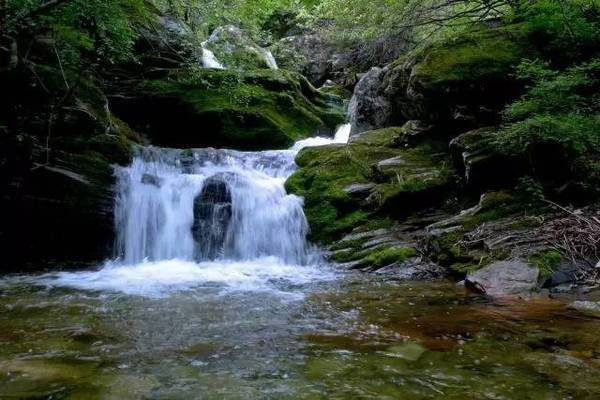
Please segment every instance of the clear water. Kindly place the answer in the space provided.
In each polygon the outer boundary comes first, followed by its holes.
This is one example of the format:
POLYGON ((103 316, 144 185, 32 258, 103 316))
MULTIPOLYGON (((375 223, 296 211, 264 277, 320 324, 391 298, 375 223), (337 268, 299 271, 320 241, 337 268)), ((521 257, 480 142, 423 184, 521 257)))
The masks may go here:
POLYGON ((260 289, 226 288, 225 284, 197 285, 181 291, 171 290, 164 297, 146 296, 102 287, 78 289, 48 285, 44 277, 9 277, 0 281, 0 398, 131 399, 403 399, 597 399, 600 392, 600 319, 568 309, 566 300, 540 299, 495 301, 467 294, 453 283, 399 283, 371 276, 338 273, 334 281, 273 279, 260 289))

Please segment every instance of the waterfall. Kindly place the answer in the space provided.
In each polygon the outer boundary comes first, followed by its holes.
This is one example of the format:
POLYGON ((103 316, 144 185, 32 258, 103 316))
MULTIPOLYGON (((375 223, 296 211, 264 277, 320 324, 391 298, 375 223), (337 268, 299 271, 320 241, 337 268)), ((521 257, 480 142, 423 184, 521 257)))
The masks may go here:
POLYGON ((278 70, 278 66, 276 61, 271 51, 267 49, 261 48, 260 49, 262 53, 263 57, 263 58, 268 66, 272 69, 274 70, 278 70))
POLYGON ((212 149, 177 150, 148 147, 139 150, 131 165, 118 171, 118 192, 115 210, 115 219, 118 236, 116 248, 119 256, 126 264, 173 259, 204 261, 217 259, 238 260, 251 260, 271 255, 289 264, 309 264, 314 255, 306 241, 308 226, 302 207, 302 198, 285 193, 284 181, 296 168, 294 158, 302 147, 347 142, 350 126, 345 124, 339 128, 335 138, 312 138, 301 141, 288 150, 253 152, 212 149))
POLYGON ((296 168, 294 157, 304 147, 347 142, 351 125, 342 125, 334 138, 311 138, 300 141, 288 150, 245 152, 212 148, 184 150, 149 147, 140 148, 129 166, 117 168, 117 190, 115 212, 117 258, 106 262, 99 270, 51 273, 40 277, 39 282, 51 286, 64 286, 78 289, 117 292, 148 297, 162 297, 199 287, 218 290, 222 293, 233 291, 267 291, 292 298, 302 298, 286 289, 318 281, 335 279, 335 274, 321 264, 321 257, 307 242, 308 225, 302 207, 302 199, 285 191, 284 182, 296 168))
POLYGON ((226 69, 218 60, 213 52, 206 47, 207 41, 201 43, 202 52, 202 56, 201 60, 204 68, 211 69, 226 69))

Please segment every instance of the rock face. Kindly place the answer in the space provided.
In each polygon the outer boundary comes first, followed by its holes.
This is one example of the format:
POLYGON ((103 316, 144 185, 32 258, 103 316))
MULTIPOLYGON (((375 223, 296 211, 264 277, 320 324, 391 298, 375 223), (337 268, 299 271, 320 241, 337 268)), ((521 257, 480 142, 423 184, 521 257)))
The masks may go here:
POLYGON ((287 71, 276 71, 265 69, 258 71, 204 70, 181 70, 171 72, 168 77, 154 80, 142 80, 130 88, 118 87, 110 96, 115 113, 145 134, 153 144, 166 147, 188 148, 193 147, 206 147, 233 148, 245 150, 257 150, 286 148, 299 139, 311 136, 318 132, 325 135, 333 133, 336 126, 345 120, 341 105, 331 102, 328 97, 318 91, 301 76, 287 71))
POLYGON ((353 119, 355 123, 354 135, 366 130, 382 128, 386 126, 399 125, 408 120, 418 120, 442 126, 449 134, 462 132, 497 121, 499 112, 507 102, 519 95, 519 86, 510 75, 511 69, 526 54, 526 47, 523 43, 525 33, 519 25, 491 28, 486 28, 470 31, 450 40, 430 45, 408 56, 402 57, 383 68, 374 68, 363 77, 355 89, 355 103, 353 119))
POLYGON ((350 87, 356 83, 355 75, 349 71, 358 62, 352 50, 340 48, 328 42, 327 38, 315 33, 306 33, 282 38, 273 48, 274 53, 279 61, 281 67, 301 73, 316 85, 323 85, 328 79, 346 87, 350 87))
POLYGON ((539 270, 521 261, 506 261, 496 262, 473 273, 468 275, 465 280, 466 287, 479 292, 493 296, 497 296, 526 294, 537 288, 538 284, 539 270))
POLYGON ((194 199, 194 222, 192 228, 193 236, 196 242, 196 258, 199 260, 211 260, 217 258, 222 251, 225 242, 232 213, 231 193, 228 184, 220 177, 215 176, 207 179, 200 194, 194 199))
POLYGON ((383 88, 383 82, 384 70, 378 67, 374 67, 365 74, 364 74, 355 87, 353 96, 349 105, 349 114, 351 118, 352 128, 351 135, 355 135, 363 132, 388 126, 399 125, 393 123, 392 116, 393 112, 390 100, 385 94, 383 88))
MULTIPOLYGON (((24 263, 33 268, 41 268, 50 265, 70 266, 99 261, 109 256, 113 240, 113 165, 129 162, 131 144, 139 140, 136 134, 110 113, 107 100, 92 77, 86 76, 65 100, 63 106, 56 115, 49 136, 47 119, 54 100, 45 90, 64 95, 65 91, 61 73, 58 67, 46 65, 37 67, 37 78, 24 68, 0 74, 0 86, 11 96, 0 95, 0 185, 3 189, 0 198, 0 238, 6 263, 1 269, 22 268, 24 263), (45 82, 46 90, 37 83, 45 82)), ((68 81, 76 78, 66 71, 68 81)))

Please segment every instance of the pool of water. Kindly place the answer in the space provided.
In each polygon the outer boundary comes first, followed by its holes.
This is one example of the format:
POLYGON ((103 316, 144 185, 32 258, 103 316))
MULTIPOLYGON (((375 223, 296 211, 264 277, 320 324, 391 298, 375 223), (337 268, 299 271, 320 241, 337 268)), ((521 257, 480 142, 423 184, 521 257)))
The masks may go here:
POLYGON ((335 271, 328 267, 301 273, 311 279, 296 279, 293 268, 248 282, 244 277, 255 277, 261 265, 251 265, 247 275, 242 264, 228 272, 241 283, 234 285, 200 274, 200 278, 172 279, 161 285, 162 274, 146 281, 127 281, 127 276, 108 277, 90 273, 3 277, 0 281, 0 398, 107 399, 428 399, 563 399, 600 398, 600 319, 568 308, 569 299, 551 299, 546 296, 518 299, 494 300, 471 294, 452 282, 400 283, 381 277, 335 271))

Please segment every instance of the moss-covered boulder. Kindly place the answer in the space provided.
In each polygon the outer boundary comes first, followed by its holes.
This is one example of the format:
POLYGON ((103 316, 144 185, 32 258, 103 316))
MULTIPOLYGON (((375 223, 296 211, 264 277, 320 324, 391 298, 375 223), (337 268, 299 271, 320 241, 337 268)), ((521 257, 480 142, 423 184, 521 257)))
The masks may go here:
POLYGON ((376 128, 409 120, 420 120, 445 126, 447 132, 451 134, 497 121, 499 111, 520 93, 521 85, 512 74, 514 66, 522 59, 537 54, 529 43, 527 26, 515 24, 493 28, 481 27, 427 45, 383 68, 373 70, 362 79, 368 80, 369 85, 357 85, 358 106, 354 116, 362 130, 376 128), (363 100, 361 91, 368 94, 363 100))
POLYGON ((185 69, 173 71, 167 78, 141 81, 132 88, 125 89, 127 95, 123 95, 122 87, 111 96, 111 103, 117 114, 133 124, 140 132, 144 132, 152 143, 160 146, 185 148, 194 147, 224 147, 248 150, 287 148, 296 140, 317 134, 332 134, 336 126, 345 120, 341 106, 335 104, 309 84, 302 76, 285 71, 261 70, 245 72, 222 70, 185 69))
POLYGON ((444 151, 445 145, 432 142, 409 147, 400 143, 404 130, 400 128, 389 128, 368 132, 354 139, 347 145, 331 145, 304 149, 298 156, 296 161, 300 168, 286 182, 287 190, 305 198, 305 212, 311 226, 313 239, 323 243, 331 242, 343 234, 362 224, 390 215, 404 216, 442 201, 444 193, 449 191, 454 178, 449 156, 444 151))

